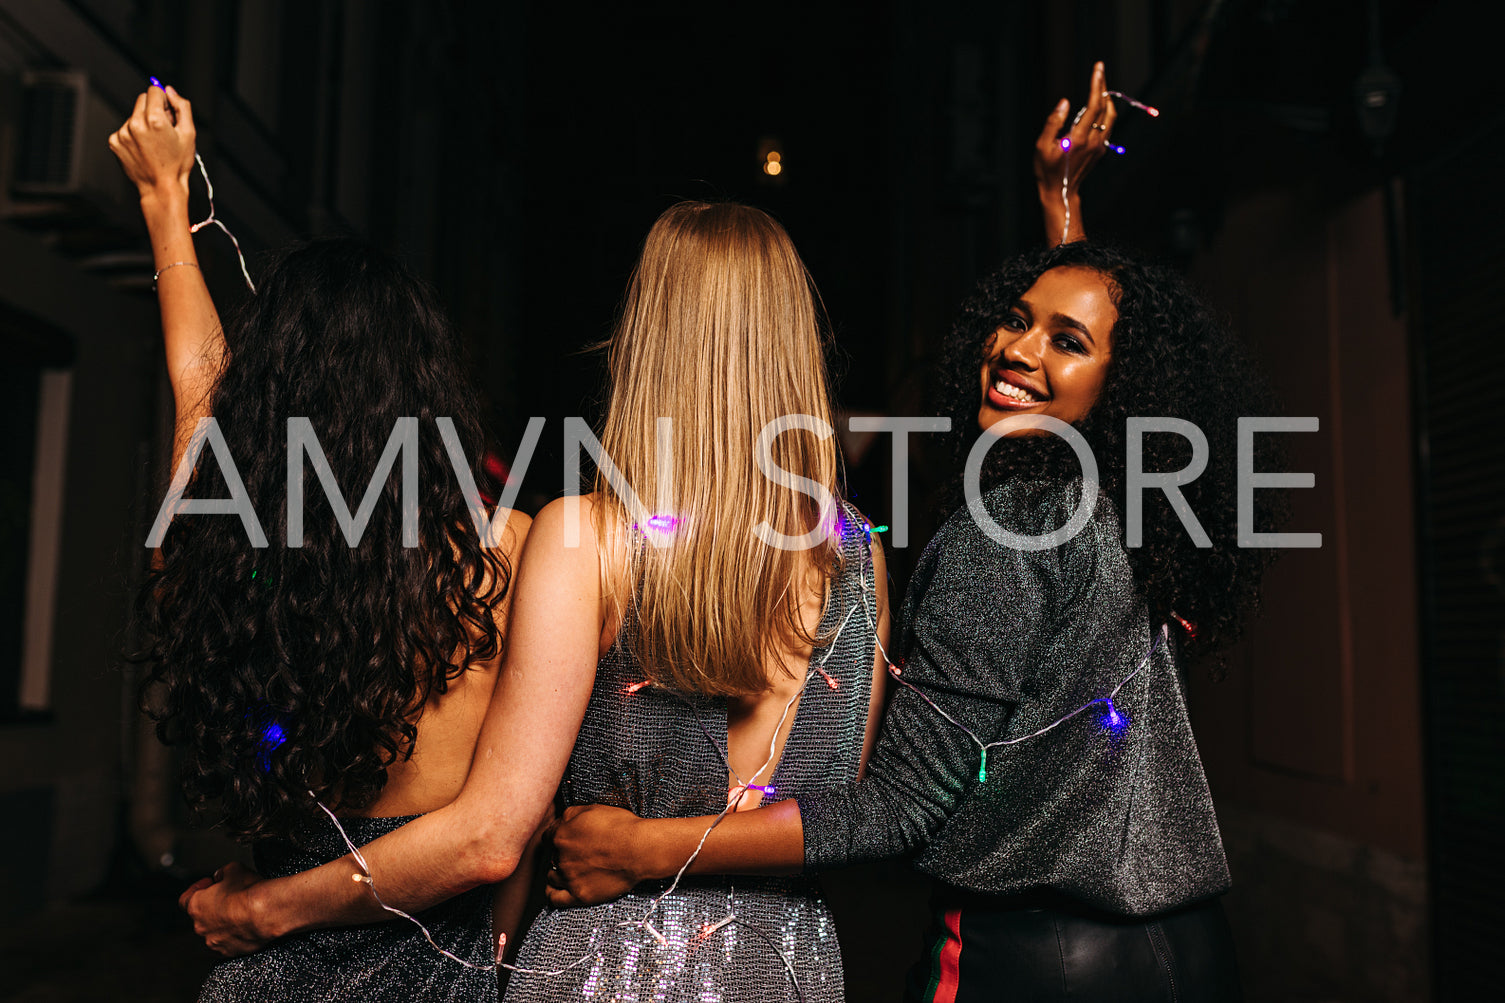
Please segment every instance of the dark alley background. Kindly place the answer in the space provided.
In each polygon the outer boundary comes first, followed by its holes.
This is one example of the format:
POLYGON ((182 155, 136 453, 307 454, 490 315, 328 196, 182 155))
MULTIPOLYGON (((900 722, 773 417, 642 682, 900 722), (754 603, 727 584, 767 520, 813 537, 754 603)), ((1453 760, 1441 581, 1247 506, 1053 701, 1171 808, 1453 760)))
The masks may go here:
MULTIPOLYGON (((1006 3, 571 4, 314 0, 0 0, 0 336, 6 424, 0 478, 0 998, 188 1000, 210 964, 171 899, 237 850, 184 815, 169 756, 136 714, 128 611, 163 484, 172 404, 162 366, 151 259, 132 193, 104 144, 153 74, 191 97, 218 208, 251 257, 308 234, 355 231, 394 249, 432 282, 465 335, 490 403, 499 456, 509 460, 529 416, 549 418, 521 495, 529 511, 562 493, 561 418, 599 413, 604 338, 644 233, 678 198, 734 198, 766 208, 785 224, 816 280, 834 334, 838 400, 846 414, 923 415, 929 363, 961 297, 1003 257, 1043 239, 1030 164, 1031 143, 1056 99, 1081 104, 1093 60, 1105 60, 1110 85, 1162 108, 1159 120, 1124 111, 1114 136, 1129 152, 1100 164, 1084 190, 1088 228, 1176 262, 1251 343, 1274 375, 1288 415, 1319 415, 1322 431, 1292 444, 1291 470, 1315 471, 1317 488, 1294 493, 1293 529, 1323 533, 1322 549, 1289 552, 1273 572, 1263 615, 1220 685, 1192 671, 1192 710, 1236 881, 1227 901, 1251 1000, 1457 1000, 1495 988, 1493 953, 1502 937, 1505 676, 1501 405, 1505 366, 1505 198, 1499 185, 1505 133, 1487 5, 1451 0, 1073 0, 1006 3)), ((901 862, 831 876, 852 1000, 892 1000, 918 951, 925 887, 901 862)), ((843 435, 850 494, 880 522, 891 513, 888 446, 843 435)), ((933 527, 926 502, 942 473, 915 437, 911 547, 890 553, 900 586, 933 527)), ((221 233, 197 237, 211 289, 224 306, 245 295, 234 253, 221 233)))

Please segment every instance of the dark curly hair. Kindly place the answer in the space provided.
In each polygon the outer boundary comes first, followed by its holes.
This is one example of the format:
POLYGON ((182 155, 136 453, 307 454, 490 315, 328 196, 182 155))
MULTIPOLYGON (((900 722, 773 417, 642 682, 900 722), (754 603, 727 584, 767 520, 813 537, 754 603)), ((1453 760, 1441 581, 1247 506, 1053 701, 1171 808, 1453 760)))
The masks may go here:
MULTIPOLYGON (((1186 620, 1184 649, 1192 656, 1219 650, 1235 639, 1258 600, 1259 584, 1274 551, 1237 546, 1237 418, 1275 414, 1269 388, 1229 328, 1208 310, 1174 271, 1144 262, 1122 250, 1086 241, 1021 254, 981 281, 964 305, 943 349, 937 392, 940 410, 952 418, 951 444, 955 460, 964 457, 978 437, 979 375, 992 336, 1011 307, 1049 269, 1066 266, 1086 267, 1106 277, 1119 316, 1112 330, 1109 369, 1099 399, 1089 414, 1074 425, 1094 450, 1103 494, 1124 512, 1127 417, 1176 417, 1196 424, 1207 436, 1209 453, 1206 471, 1181 490, 1214 545, 1198 549, 1161 490, 1144 492, 1143 546, 1124 549, 1156 622, 1186 620)), ((1002 439, 989 453, 981 473, 984 491, 1008 478, 1053 479, 1078 476, 1080 467, 1068 444, 1054 435, 1002 439)), ((1150 432, 1143 436, 1143 469, 1147 472, 1180 470, 1191 461, 1191 444, 1178 434, 1150 432)), ((1256 492, 1256 529, 1266 530, 1284 515, 1276 492, 1256 492)), ((1256 469, 1273 469, 1279 461, 1273 446, 1261 441, 1256 469)), ((959 477, 948 497, 953 504, 961 497, 959 477)))
MULTIPOLYGON (((212 411, 269 541, 254 549, 239 519, 218 515, 177 515, 137 603, 146 642, 138 656, 150 663, 142 698, 164 743, 182 746, 182 783, 187 800, 199 810, 216 803, 230 832, 247 839, 290 834, 314 807, 308 792, 327 805, 358 809, 370 805, 385 785, 389 765, 413 752, 417 716, 433 692, 442 693, 473 661, 494 658, 503 642, 493 615, 512 573, 501 553, 482 546, 434 420, 451 417, 478 485, 486 485, 479 463, 485 443, 479 409, 459 344, 432 291, 392 257, 361 240, 336 237, 291 247, 269 265, 259 292, 226 329, 224 365, 212 393, 212 411), (357 547, 348 545, 327 497, 314 481, 305 493, 305 544, 287 546, 287 419, 307 416, 352 511, 356 507, 400 416, 419 418, 419 546, 402 546, 401 465, 395 464, 357 547)), ((228 497, 220 464, 206 458, 195 470, 185 497, 228 497)))

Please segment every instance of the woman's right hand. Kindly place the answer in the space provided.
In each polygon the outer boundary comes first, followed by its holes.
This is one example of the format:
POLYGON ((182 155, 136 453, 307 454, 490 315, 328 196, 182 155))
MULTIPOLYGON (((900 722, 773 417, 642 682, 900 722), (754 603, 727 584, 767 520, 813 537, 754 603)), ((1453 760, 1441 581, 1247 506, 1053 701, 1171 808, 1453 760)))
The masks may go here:
POLYGON ((230 863, 221 868, 212 878, 201 879, 188 888, 179 898, 179 906, 192 920, 195 931, 210 949, 223 956, 230 957, 251 953, 262 948, 276 938, 261 931, 255 919, 256 911, 251 901, 251 889, 263 880, 258 874, 236 863, 230 863))
POLYGON ((196 132, 190 103, 169 86, 165 89, 154 86, 138 97, 131 116, 109 139, 107 143, 143 200, 166 194, 187 198, 189 176, 195 165, 196 132))

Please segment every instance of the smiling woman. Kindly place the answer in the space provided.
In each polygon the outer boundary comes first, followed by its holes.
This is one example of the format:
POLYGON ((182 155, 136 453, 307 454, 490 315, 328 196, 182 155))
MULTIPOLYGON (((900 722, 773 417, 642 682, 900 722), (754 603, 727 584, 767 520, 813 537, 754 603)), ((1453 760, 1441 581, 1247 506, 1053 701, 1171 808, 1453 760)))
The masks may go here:
POLYGON ((1014 413, 1044 414, 1071 424, 1085 417, 1099 398, 1112 358, 1112 331, 1118 317, 1109 282, 1102 273, 1085 267, 1065 266, 1046 271, 1010 308, 991 338, 981 369, 982 401, 976 422, 985 430, 1014 413))
MULTIPOLYGON (((554 839, 561 878, 554 902, 597 901, 641 881, 673 875, 694 852, 691 874, 813 871, 907 853, 936 881, 929 952, 912 971, 906 1001, 963 1003, 1017 996, 1032 1000, 1239 999, 1232 947, 1217 899, 1229 880, 1216 819, 1183 699, 1182 673, 1194 658, 1233 639, 1254 600, 1269 552, 1240 548, 1235 538, 1237 416, 1266 413, 1257 379, 1227 332, 1172 273, 1085 241, 1018 257, 987 278, 964 305, 947 345, 940 396, 951 418, 958 460, 997 420, 1015 415, 1052 417, 1070 424, 1094 451, 1103 475, 1095 489, 1083 478, 1071 444, 1052 434, 994 439, 980 474, 987 515, 1016 533, 1034 535, 1059 527, 1080 504, 1092 513, 1084 529, 1055 547, 1023 550, 1000 546, 963 509, 955 510, 919 559, 904 606, 898 681, 864 782, 798 794, 798 800, 728 817, 707 834, 707 820, 638 820, 605 806, 569 810, 554 839), (1210 443, 1207 470, 1186 487, 1188 500, 1205 521, 1214 546, 1196 547, 1168 504, 1147 512, 1143 546, 1125 546, 1118 510, 1124 491, 1127 417, 1170 416, 1200 426, 1210 443)), ((1144 470, 1173 472, 1189 465, 1187 439, 1156 434, 1145 439, 1144 470)))

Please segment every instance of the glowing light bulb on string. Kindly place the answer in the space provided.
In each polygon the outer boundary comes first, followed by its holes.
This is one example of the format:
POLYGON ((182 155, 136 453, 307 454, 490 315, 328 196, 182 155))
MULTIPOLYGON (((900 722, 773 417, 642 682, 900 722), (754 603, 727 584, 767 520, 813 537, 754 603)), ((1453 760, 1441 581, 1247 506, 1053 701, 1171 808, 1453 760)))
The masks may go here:
POLYGON ((280 722, 274 717, 268 716, 258 723, 260 727, 260 746, 257 758, 262 773, 270 772, 272 753, 286 742, 286 734, 280 722))
POLYGON ((1124 101, 1133 107, 1144 112, 1151 117, 1158 118, 1161 114, 1158 108, 1153 107, 1143 103, 1130 96, 1118 91, 1108 91, 1107 94, 1111 97, 1115 97, 1124 101))
POLYGON ((1117 708, 1111 696, 1106 699, 1106 708, 1103 718, 1103 726, 1112 734, 1120 734, 1127 728, 1129 723, 1127 717, 1121 712, 1117 708))

